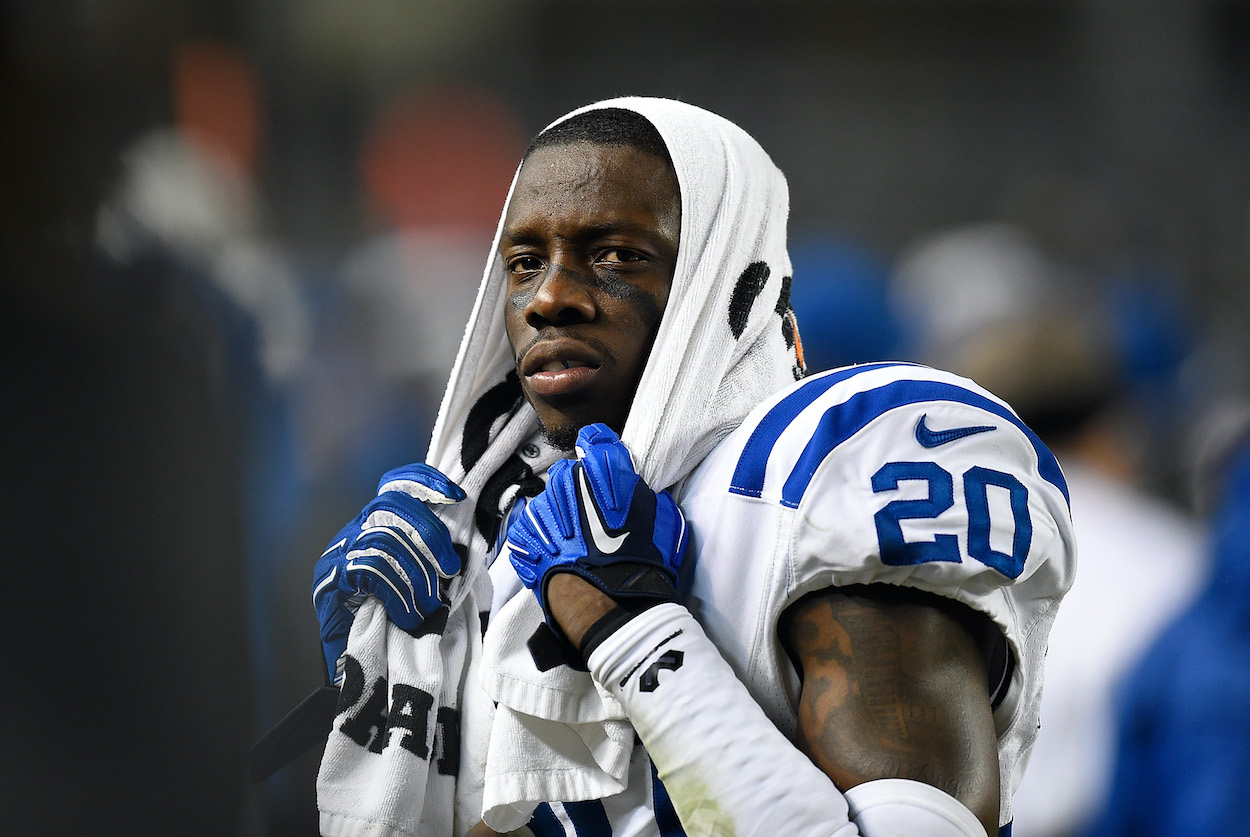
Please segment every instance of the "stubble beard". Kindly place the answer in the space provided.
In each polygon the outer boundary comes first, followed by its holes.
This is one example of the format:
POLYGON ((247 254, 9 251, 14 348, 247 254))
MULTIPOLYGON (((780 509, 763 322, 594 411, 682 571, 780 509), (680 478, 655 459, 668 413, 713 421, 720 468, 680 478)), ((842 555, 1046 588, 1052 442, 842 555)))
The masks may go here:
POLYGON ((550 426, 540 420, 540 429, 546 441, 562 452, 570 452, 574 450, 580 428, 571 422, 563 422, 558 425, 550 426))

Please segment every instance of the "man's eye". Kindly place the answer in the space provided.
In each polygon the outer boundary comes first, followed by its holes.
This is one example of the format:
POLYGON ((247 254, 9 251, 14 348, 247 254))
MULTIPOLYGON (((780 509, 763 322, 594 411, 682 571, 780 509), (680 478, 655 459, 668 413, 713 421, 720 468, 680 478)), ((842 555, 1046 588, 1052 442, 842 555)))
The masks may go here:
POLYGON ((540 259, 534 256, 519 256, 507 261, 508 272, 515 274, 523 274, 537 271, 542 269, 542 263, 540 259))
POLYGON ((634 251, 622 248, 610 248, 601 252, 600 257, 601 261, 614 263, 635 262, 641 260, 642 256, 634 251))

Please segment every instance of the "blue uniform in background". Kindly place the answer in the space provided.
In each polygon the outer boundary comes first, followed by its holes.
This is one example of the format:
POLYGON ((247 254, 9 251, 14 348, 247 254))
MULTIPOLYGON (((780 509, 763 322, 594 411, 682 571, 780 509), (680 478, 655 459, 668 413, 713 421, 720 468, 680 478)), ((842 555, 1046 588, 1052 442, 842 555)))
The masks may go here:
POLYGON ((1100 835, 1227 835, 1244 833, 1250 818, 1250 441, 1244 441, 1226 469, 1225 494, 1212 522, 1213 570, 1210 583, 1191 608, 1166 630, 1128 681, 1123 697, 1116 772, 1107 808, 1090 833, 1100 835))

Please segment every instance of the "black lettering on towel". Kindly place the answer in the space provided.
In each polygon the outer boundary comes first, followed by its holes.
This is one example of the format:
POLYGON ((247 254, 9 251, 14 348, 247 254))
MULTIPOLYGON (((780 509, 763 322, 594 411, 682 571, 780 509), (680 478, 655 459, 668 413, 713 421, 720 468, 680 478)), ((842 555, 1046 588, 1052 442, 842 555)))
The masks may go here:
POLYGON ((435 698, 427 691, 415 686, 398 682, 390 685, 388 702, 388 685, 385 678, 378 676, 366 692, 366 679, 362 665, 351 655, 345 656, 344 681, 340 691, 338 714, 343 717, 337 729, 370 753, 381 754, 394 744, 420 759, 428 760, 434 752, 438 772, 443 775, 458 775, 460 754, 460 717, 457 710, 446 707, 435 708, 435 698), (432 742, 430 733, 432 723, 434 729, 432 742))

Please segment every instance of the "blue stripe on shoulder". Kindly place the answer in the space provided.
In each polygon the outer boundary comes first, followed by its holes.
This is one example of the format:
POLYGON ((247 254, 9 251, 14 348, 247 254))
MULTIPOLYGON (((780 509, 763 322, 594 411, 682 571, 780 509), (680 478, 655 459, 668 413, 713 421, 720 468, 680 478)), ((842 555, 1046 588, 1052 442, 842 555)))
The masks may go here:
POLYGON ((755 497, 759 497, 762 491, 767 462, 780 436, 799 414, 833 386, 862 372, 899 365, 912 365, 893 362, 883 362, 850 367, 809 379, 774 405, 751 433, 734 473, 730 489, 732 493, 755 497))
MULTIPOLYGON (((782 505, 797 508, 818 467, 833 450, 882 414, 899 407, 927 401, 948 401, 967 404, 987 411, 1011 423, 1025 434, 1037 453, 1039 474, 1059 489, 1070 506, 1068 487, 1057 460, 1037 435, 1009 410, 992 400, 957 385, 933 381, 900 380, 855 395, 825 412, 782 488, 782 505)), ((789 396, 769 413, 753 433, 735 471, 730 492, 758 498, 762 493, 766 466, 773 449, 786 426, 830 384, 810 397, 802 399, 802 405, 795 409, 792 405, 783 412, 778 412, 789 396), (759 432, 767 421, 768 432, 759 432)), ((857 367, 849 370, 843 379, 867 368, 857 367)), ((805 386, 792 395, 806 392, 805 386)))

